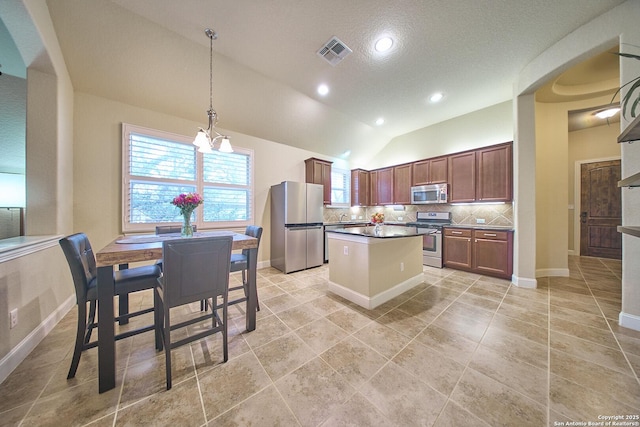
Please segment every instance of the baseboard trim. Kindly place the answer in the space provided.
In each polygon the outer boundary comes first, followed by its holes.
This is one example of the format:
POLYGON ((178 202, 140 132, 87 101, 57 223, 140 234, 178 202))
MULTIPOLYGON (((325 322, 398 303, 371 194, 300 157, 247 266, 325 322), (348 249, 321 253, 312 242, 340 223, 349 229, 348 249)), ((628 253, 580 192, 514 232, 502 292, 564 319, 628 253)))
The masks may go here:
POLYGON ((620 312, 619 317, 619 325, 633 330, 640 331, 640 316, 630 314, 622 312, 620 312))
POLYGON ((535 279, 520 277, 513 275, 512 276, 512 284, 518 287, 523 288, 533 289, 537 288, 537 280, 535 279))
POLYGON ((75 292, 45 319, 28 335, 5 356, 0 361, 0 383, 2 383, 13 371, 19 364, 23 362, 26 358, 57 324, 76 304, 75 292))
POLYGON ((536 277, 569 277, 570 273, 568 268, 552 268, 550 269, 537 269, 536 272, 536 277))
POLYGON ((421 273, 413 277, 402 282, 395 286, 372 297, 367 296, 331 281, 328 282, 328 290, 367 309, 373 309, 386 302, 424 282, 424 274, 421 273))

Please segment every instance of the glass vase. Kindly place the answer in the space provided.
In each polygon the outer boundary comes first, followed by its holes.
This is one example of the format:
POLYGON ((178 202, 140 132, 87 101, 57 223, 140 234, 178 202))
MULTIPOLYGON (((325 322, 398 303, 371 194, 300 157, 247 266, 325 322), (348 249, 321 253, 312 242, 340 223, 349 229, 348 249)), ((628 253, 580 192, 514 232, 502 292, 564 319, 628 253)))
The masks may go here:
POLYGON ((376 235, 380 234, 381 230, 381 223, 375 223, 374 230, 374 231, 376 235))
POLYGON ((191 224, 191 212, 184 212, 183 215, 183 224, 181 230, 181 237, 184 238, 189 238, 193 237, 193 227, 191 224))

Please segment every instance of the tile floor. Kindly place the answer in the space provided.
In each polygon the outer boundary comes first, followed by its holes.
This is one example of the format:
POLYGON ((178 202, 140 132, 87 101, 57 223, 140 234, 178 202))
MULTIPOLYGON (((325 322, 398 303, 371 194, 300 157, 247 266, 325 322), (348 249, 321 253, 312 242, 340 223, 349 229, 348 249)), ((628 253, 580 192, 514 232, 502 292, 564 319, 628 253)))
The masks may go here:
MULTIPOLYGON (((621 263, 613 260, 571 257, 569 278, 541 278, 537 290, 518 289, 506 281, 445 269, 425 268, 425 283, 370 312, 326 292, 327 266, 287 275, 270 268, 259 270, 260 306, 257 331, 244 332, 244 316, 240 305, 231 307, 230 361, 221 364, 221 340, 217 337, 173 350, 173 389, 165 391, 164 354, 154 351, 152 332, 118 342, 116 389, 98 395, 96 348, 83 353, 76 379, 66 380, 72 349, 76 311, 72 310, 18 368, 0 386, 0 425, 45 426, 118 426, 123 425, 222 426, 415 426, 560 426, 570 421, 597 422, 600 416, 638 416, 640 412, 640 333, 619 327, 621 263)), ((153 301, 150 293, 131 301, 142 306, 153 301)))

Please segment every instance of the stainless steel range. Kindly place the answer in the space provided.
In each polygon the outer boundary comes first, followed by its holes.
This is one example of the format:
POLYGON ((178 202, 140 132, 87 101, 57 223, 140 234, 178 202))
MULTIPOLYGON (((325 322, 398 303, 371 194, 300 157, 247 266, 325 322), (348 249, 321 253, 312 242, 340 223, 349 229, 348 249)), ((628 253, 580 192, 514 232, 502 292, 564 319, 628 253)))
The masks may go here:
POLYGON ((417 212, 417 221, 407 223, 408 226, 415 226, 417 232, 423 235, 423 264, 434 267, 443 268, 442 255, 442 227, 451 224, 451 212, 417 212))

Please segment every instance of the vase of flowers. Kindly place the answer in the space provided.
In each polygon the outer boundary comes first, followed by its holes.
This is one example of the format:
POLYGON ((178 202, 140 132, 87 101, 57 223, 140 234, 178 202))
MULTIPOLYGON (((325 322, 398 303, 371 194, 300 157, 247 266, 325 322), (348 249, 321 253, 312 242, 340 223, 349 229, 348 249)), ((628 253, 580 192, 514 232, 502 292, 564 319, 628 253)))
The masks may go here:
POLYGON ((183 224, 181 230, 181 236, 184 238, 188 238, 193 237, 193 227, 191 224, 191 216, 193 212, 204 200, 198 193, 182 193, 174 198, 171 203, 178 208, 183 217, 183 224))
POLYGON ((380 232, 380 228, 381 226, 384 222, 384 214, 380 212, 377 212, 373 214, 371 218, 371 222, 374 224, 375 228, 374 230, 376 234, 380 232))

